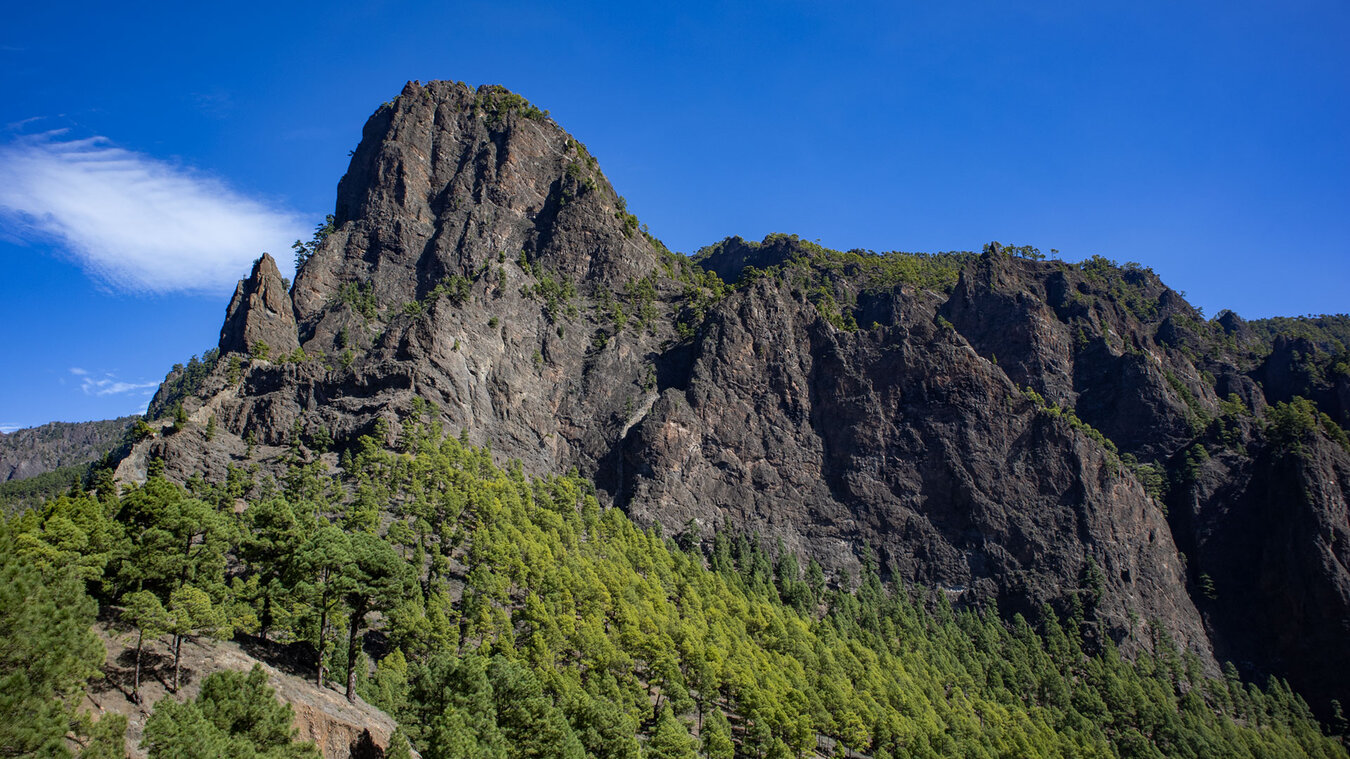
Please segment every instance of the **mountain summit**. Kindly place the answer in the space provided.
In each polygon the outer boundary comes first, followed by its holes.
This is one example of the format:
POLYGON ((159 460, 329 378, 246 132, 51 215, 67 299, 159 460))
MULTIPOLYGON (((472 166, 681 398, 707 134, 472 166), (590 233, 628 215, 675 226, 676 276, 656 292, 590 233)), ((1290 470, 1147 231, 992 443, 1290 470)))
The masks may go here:
POLYGON ((671 253, 631 215, 584 146, 524 99, 499 87, 412 83, 371 117, 339 187, 333 223, 308 244, 289 293, 269 257, 261 258, 230 304, 215 364, 190 382, 171 375, 152 408, 183 408, 187 424, 162 423, 120 461, 119 477, 141 480, 154 461, 172 478, 226 479, 231 468, 255 465, 278 476, 295 457, 329 466, 364 433, 398 446, 404 420, 427 419, 539 474, 576 469, 634 518, 695 541, 719 531, 756 534, 782 552, 816 559, 843 584, 870 562, 889 577, 939 589, 954 603, 1028 614, 1045 604, 1088 620, 1098 639, 1129 651, 1162 634, 1197 653, 1211 672, 1230 659, 1249 676, 1284 675, 1320 709, 1347 694, 1350 538, 1345 496, 1350 487, 1350 382, 1341 321, 1300 320, 1247 324, 1230 313, 1210 322, 1146 268, 1097 258, 1078 264, 1044 260, 1036 250, 989 245, 982 253, 911 254, 834 251, 782 234, 754 243, 731 237, 690 258, 671 253))

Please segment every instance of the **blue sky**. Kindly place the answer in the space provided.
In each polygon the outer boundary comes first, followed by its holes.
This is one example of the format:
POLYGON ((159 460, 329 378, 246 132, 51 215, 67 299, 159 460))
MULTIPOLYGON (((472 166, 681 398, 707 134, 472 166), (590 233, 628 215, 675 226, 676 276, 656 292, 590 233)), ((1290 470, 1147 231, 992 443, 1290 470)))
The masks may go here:
POLYGON ((991 240, 1059 249, 1070 261, 1096 254, 1148 264, 1210 314, 1226 306, 1247 317, 1350 311, 1350 6, 1343 2, 899 3, 521 3, 471 3, 106 4, 8 7, 0 39, 0 252, 5 269, 0 304, 0 428, 139 412, 168 367, 214 345, 232 287, 261 249, 288 260, 290 241, 331 211, 337 182, 368 115, 411 79, 500 83, 528 97, 589 146, 629 205, 670 247, 687 252, 726 236, 792 232, 840 249, 972 250, 991 240))

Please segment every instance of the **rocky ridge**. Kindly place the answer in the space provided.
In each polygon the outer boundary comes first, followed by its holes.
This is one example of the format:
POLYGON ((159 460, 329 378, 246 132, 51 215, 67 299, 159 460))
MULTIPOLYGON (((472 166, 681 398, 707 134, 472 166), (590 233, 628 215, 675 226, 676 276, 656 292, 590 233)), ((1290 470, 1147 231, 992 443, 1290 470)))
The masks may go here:
POLYGON ((25 479, 63 467, 85 464, 95 461, 118 443, 136 417, 130 416, 116 419, 77 423, 55 422, 35 427, 16 430, 10 433, 0 433, 0 482, 25 479))
POLYGON ((220 353, 247 353, 258 350, 277 351, 280 356, 287 355, 299 347, 293 305, 287 291, 287 286, 271 256, 265 252, 255 263, 251 277, 240 281, 228 308, 219 343, 220 353))
POLYGON ((1099 634, 1128 650, 1163 631, 1210 663, 1233 659, 1248 676, 1285 675, 1322 711, 1332 696, 1345 697, 1350 596, 1346 541, 1350 453, 1344 439, 1350 381, 1334 345, 1301 337, 1267 339, 1232 314, 1208 321, 1146 268, 1095 259, 1079 264, 1040 260, 1027 249, 934 255, 838 253, 783 235, 752 244, 732 237, 690 259, 670 253, 630 215, 587 151, 539 110, 501 88, 413 82, 371 117, 339 187, 334 224, 285 292, 274 264, 262 258, 230 304, 216 362, 182 402, 190 423, 136 444, 117 468, 122 479, 139 480, 157 458, 171 477, 224 478, 232 465, 280 472, 291 450, 330 461, 359 435, 374 433, 395 445, 403 418, 425 415, 537 473, 575 469, 593 479, 610 502, 669 531, 747 530, 821 562, 844 583, 871 556, 892 577, 943 590, 952 601, 1025 613, 1045 604, 1092 619, 1099 634))

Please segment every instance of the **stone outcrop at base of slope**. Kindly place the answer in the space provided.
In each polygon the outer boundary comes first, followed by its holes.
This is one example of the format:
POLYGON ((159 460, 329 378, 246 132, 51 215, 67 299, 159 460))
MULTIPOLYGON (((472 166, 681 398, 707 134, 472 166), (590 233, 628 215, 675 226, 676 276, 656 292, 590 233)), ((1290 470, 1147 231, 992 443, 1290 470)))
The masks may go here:
POLYGON ((140 744, 145 722, 161 698, 195 699, 203 679, 213 673, 223 671, 249 671, 255 664, 263 667, 278 698, 292 707, 298 740, 314 742, 326 759, 376 759, 382 756, 397 725, 387 714, 359 699, 350 704, 339 690, 315 685, 312 673, 292 666, 277 656, 280 649, 259 640, 241 639, 237 642, 216 641, 205 638, 188 639, 183 645, 182 683, 179 694, 170 693, 165 684, 172 679, 172 660, 165 645, 151 641, 143 653, 142 704, 133 703, 130 698, 135 635, 102 624, 97 628, 108 650, 105 678, 94 683, 83 707, 96 719, 109 712, 128 716, 127 753, 135 759, 146 756, 140 744))

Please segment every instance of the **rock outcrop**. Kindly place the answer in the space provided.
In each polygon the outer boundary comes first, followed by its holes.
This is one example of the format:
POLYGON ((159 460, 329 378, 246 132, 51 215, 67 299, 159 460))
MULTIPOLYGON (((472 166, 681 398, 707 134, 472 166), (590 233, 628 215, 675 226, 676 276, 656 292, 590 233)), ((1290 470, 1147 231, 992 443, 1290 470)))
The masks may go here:
POLYGON ((255 262, 250 278, 240 281, 227 311, 219 342, 219 354, 246 353, 252 350, 285 355, 299 347, 296 323, 291 298, 275 262, 269 254, 265 253, 255 262))
POLYGON ((1345 509, 1350 454, 1316 418, 1297 446, 1271 436, 1264 421, 1269 405, 1303 395, 1343 417, 1339 369, 1296 375, 1308 363, 1289 345, 1274 347, 1236 316, 1209 322, 1147 269, 1095 259, 1079 264, 1016 257, 1005 250, 925 256, 838 253, 780 234, 757 244, 731 238, 692 259, 670 253, 631 216, 584 147, 523 99, 499 88, 436 82, 410 85, 371 117, 339 187, 334 229, 302 267, 288 296, 270 259, 261 260, 230 306, 219 360, 182 401, 190 424, 137 444, 118 470, 123 478, 143 477, 150 459, 161 459, 169 476, 223 478, 232 464, 279 473, 291 448, 330 457, 363 434, 381 433, 391 445, 409 416, 428 418, 540 473, 577 469, 594 480, 606 500, 670 531, 745 530, 819 562, 845 583, 871 550, 886 575, 943 591, 952 601, 1026 613, 1046 604, 1093 619, 1097 633, 1130 651, 1164 631, 1217 670, 1215 656, 1234 659, 1248 676, 1285 675, 1322 710, 1333 695, 1345 699, 1350 660, 1300 653, 1301 640, 1344 651, 1350 608, 1345 509), (267 357, 238 355, 259 340, 270 346, 267 357))
POLYGON ((128 646, 133 638, 114 628, 102 625, 97 628, 108 652, 103 676, 91 690, 82 708, 96 720, 109 713, 127 716, 126 755, 139 759, 147 755, 141 743, 145 724, 159 699, 170 698, 186 701, 197 698, 204 678, 221 671, 247 671, 261 665, 278 699, 291 706, 296 739, 315 743, 325 759, 381 759, 397 726, 389 715, 360 699, 350 703, 340 691, 314 684, 313 673, 299 668, 278 653, 284 648, 263 640, 241 637, 239 642, 216 641, 205 638, 188 638, 182 645, 183 685, 175 694, 165 687, 171 660, 161 641, 148 641, 144 655, 147 664, 141 680, 141 703, 134 703, 130 697, 134 650, 128 646))
MULTIPOLYGON (((729 298, 713 312, 693 348, 695 356, 689 375, 664 392, 624 446, 627 473, 622 500, 637 517, 679 529, 690 518, 708 528, 752 531, 784 540, 787 547, 835 568, 854 569, 861 544, 874 547, 883 566, 907 581, 946 590, 952 600, 994 604, 1006 612, 1036 613, 1039 603, 1070 604, 1074 595, 1090 596, 1111 637, 1127 646, 1151 624, 1162 623, 1184 644, 1207 650, 1203 625, 1186 592, 1185 573, 1163 512, 1113 452, 1028 398, 1006 373, 951 327, 934 324, 940 298, 902 286, 868 304, 882 319, 871 330, 841 331, 822 319, 813 305, 777 283, 761 282, 729 298), (1102 571, 1100 600, 1088 576, 1102 571)), ((998 350, 1012 360, 1018 355, 1011 339, 998 350)))

